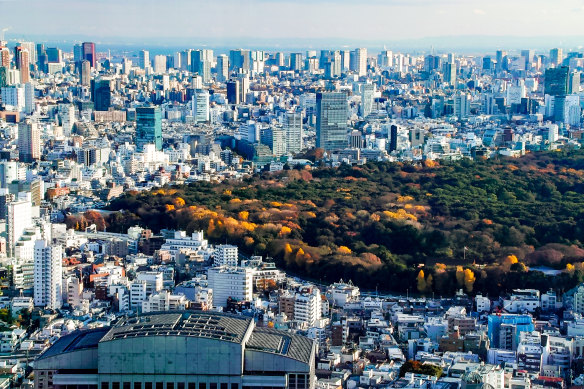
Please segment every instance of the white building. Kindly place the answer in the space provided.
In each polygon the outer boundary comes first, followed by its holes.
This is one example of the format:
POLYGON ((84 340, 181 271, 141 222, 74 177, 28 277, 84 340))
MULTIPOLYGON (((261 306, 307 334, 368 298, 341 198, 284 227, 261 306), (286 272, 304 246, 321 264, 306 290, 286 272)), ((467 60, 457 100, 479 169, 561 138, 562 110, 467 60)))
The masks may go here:
POLYGON ((63 253, 61 245, 50 245, 44 240, 37 240, 35 244, 34 263, 34 305, 54 309, 60 308, 62 304, 62 267, 63 253))
POLYGON ((209 91, 202 89, 197 89, 194 93, 192 99, 192 115, 194 119, 195 123, 205 122, 209 122, 209 91))
POLYGON ((320 290, 317 288, 306 288, 295 295, 294 310, 294 319, 305 324, 307 328, 317 326, 322 316, 322 306, 321 308, 322 300, 320 290))
POLYGON ((236 267, 238 264, 238 247, 233 245, 219 245, 215 248, 214 255, 214 266, 223 266, 236 267))
POLYGON ((161 250, 169 252, 172 260, 176 260, 177 254, 182 250, 193 251, 202 255, 207 260, 211 254, 208 250, 208 241, 203 238, 203 231, 196 231, 192 233, 191 237, 187 237, 185 231, 175 231, 174 237, 170 239, 166 239, 166 242, 161 246, 161 250))
POLYGON ((221 266, 208 269, 208 285, 213 291, 213 305, 219 307, 225 307, 229 297, 238 301, 251 301, 253 289, 253 270, 248 268, 242 268, 221 266))
POLYGON ((164 311, 185 310, 188 306, 188 301, 185 296, 181 294, 177 295, 171 293, 167 291, 162 291, 155 294, 150 295, 147 300, 142 302, 142 313, 156 312, 160 311, 164 311))

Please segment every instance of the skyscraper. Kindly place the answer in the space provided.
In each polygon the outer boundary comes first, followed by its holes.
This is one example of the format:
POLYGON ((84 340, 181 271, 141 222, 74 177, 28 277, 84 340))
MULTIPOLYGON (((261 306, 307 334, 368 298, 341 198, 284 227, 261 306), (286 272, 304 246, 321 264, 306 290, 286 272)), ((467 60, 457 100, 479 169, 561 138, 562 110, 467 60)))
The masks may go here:
POLYGON ((550 50, 550 60, 551 64, 558 66, 562 64, 563 58, 563 50, 560 48, 554 48, 550 50))
POLYGON ((231 80, 226 83, 227 95, 227 99, 229 104, 234 104, 236 105, 240 103, 239 92, 239 81, 237 80, 231 80))
POLYGON ((224 82, 229 78, 229 65, 228 58, 226 55, 222 54, 217 56, 216 72, 217 74, 217 81, 224 82))
POLYGON ((96 64, 96 60, 95 43, 91 42, 86 42, 82 43, 82 59, 90 62, 92 68, 95 68, 96 64))
POLYGON ((40 307, 44 307, 52 309, 57 309, 61 307, 62 303, 62 271, 63 251, 61 245, 52 245, 43 240, 36 240, 34 248, 34 305, 40 307))
POLYGON ((295 71, 301 71, 303 67, 303 57, 302 53, 291 53, 290 56, 290 70, 295 71))
POLYGON ((0 47, 0 66, 3 67, 9 68, 10 66, 10 50, 6 47, 0 47))
POLYGON ((30 82, 30 52, 25 48, 21 46, 15 46, 15 61, 17 68, 20 72, 20 82, 24 84, 30 82))
POLYGON ((89 86, 91 81, 91 65, 89 61, 87 60, 83 60, 81 64, 80 80, 81 84, 85 86, 89 86))
POLYGON ((154 144, 157 150, 162 150, 162 124, 161 111, 160 107, 138 107, 136 110, 137 123, 136 132, 136 145, 138 150, 142 150, 145 144, 154 144))
POLYGON ((19 160, 22 162, 32 162, 36 160, 40 160, 41 155, 40 132, 37 123, 29 119, 28 119, 18 124, 18 142, 19 160))
POLYGON ((553 96, 560 96, 568 94, 569 88, 569 67, 563 66, 555 68, 550 68, 545 71, 544 82, 544 93, 553 96))
POLYGON ((445 82, 451 85, 455 85, 456 83, 457 70, 456 69, 456 64, 454 63, 447 62, 442 65, 442 69, 444 81, 445 82))
POLYGON ((301 111, 299 112, 290 111, 285 113, 284 118, 284 129, 286 133, 286 148, 288 152, 293 153, 299 153, 302 149, 302 128, 303 120, 301 111))
POLYGON ((154 58, 154 72, 158 74, 162 74, 166 72, 167 63, 167 59, 166 56, 162 55, 156 55, 154 58))
POLYGON ((139 65, 141 69, 145 69, 150 67, 150 58, 149 51, 143 50, 142 49, 139 53, 139 65))
POLYGON ((238 49, 236 50, 231 50, 229 56, 229 69, 232 71, 236 71, 240 70, 245 72, 250 70, 250 50, 238 49))
POLYGON ((347 145, 347 120, 348 114, 347 97, 345 93, 341 92, 327 92, 325 93, 319 92, 316 97, 317 116, 316 131, 316 147, 322 148, 328 151, 333 150, 345 149, 347 145))
POLYGON ((192 99, 192 115, 194 119, 195 123, 205 122, 209 122, 209 91, 202 89, 197 89, 194 93, 192 99))
POLYGON ((111 95, 112 81, 108 79, 102 79, 96 80, 94 82, 92 97, 94 102, 94 109, 97 111, 108 111, 111 106, 111 95))
POLYGON ((195 50, 191 51, 191 72, 200 74, 199 75, 203 78, 203 82, 206 83, 210 82, 211 76, 211 67, 213 59, 213 50, 203 49, 205 50, 195 50))
POLYGON ((359 48, 355 50, 355 54, 356 68, 354 69, 360 77, 362 76, 366 76, 367 74, 367 49, 365 48, 359 48))
POLYGON ((361 87, 361 114, 363 118, 367 117, 371 112, 373 107, 373 103, 375 90, 375 86, 372 84, 362 84, 361 87))

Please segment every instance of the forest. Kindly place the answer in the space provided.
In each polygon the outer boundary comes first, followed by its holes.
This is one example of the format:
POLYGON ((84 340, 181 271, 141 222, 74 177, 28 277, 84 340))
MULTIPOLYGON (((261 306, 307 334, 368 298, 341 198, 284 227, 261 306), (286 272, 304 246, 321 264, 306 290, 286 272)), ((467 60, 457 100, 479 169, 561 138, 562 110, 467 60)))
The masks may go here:
POLYGON ((128 192, 111 203, 109 216, 104 219, 100 214, 71 216, 66 220, 70 227, 81 228, 90 222, 111 232, 126 232, 128 227, 138 224, 157 232, 161 229, 203 230, 212 242, 237 244, 242 252, 270 257, 281 267, 293 274, 324 282, 334 282, 342 278, 369 290, 442 295, 451 295, 461 288, 471 294, 481 293, 495 296, 515 288, 555 289, 560 293, 584 280, 584 249, 582 243, 584 231, 584 150, 564 150, 529 154, 517 159, 501 158, 450 162, 396 163, 369 163, 358 166, 343 165, 337 168, 287 168, 281 172, 257 174, 242 181, 229 181, 218 184, 203 182, 157 189, 149 192, 128 192), (560 270, 560 274, 552 277, 529 269, 538 265, 560 270))

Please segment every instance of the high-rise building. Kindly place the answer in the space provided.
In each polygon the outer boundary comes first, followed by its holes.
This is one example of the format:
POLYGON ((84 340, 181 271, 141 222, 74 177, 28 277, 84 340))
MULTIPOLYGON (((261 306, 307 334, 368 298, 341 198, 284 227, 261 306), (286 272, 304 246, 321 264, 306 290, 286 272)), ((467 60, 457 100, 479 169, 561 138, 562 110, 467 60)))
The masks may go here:
POLYGON ((211 76, 211 69, 213 58, 213 50, 204 49, 202 50, 195 50, 191 51, 191 72, 199 74, 202 78, 204 83, 210 82, 211 76))
POLYGON ((8 48, 4 47, 0 47, 0 66, 2 67, 9 68, 10 66, 10 51, 8 48))
POLYGON ((302 53, 291 53, 290 56, 290 70, 295 71, 301 71, 303 67, 303 57, 302 53))
MULTIPOLYGON (((63 57, 62 52, 60 49, 56 48, 47 48, 46 51, 47 63, 58 63, 63 62, 63 57)), ((39 62, 40 64, 40 59, 39 62)))
POLYGON ((36 122, 28 119, 18 124, 18 142, 19 160, 22 162, 32 162, 36 160, 40 160, 41 154, 40 134, 40 130, 36 122))
POLYGON ((85 42, 83 43, 82 44, 82 60, 86 60, 90 62, 92 68, 95 68, 96 64, 96 59, 95 43, 91 42, 85 42))
POLYGON ((101 79, 93 81, 93 89, 92 98, 94 102, 94 107, 95 111, 108 111, 111 106, 112 81, 108 79, 101 79))
POLYGON ((86 86, 90 86, 91 82, 91 63, 87 60, 83 60, 81 64, 80 80, 81 84, 82 85, 86 86))
POLYGON ((364 118, 368 116, 372 112, 375 89, 374 84, 361 84, 361 116, 364 118))
POLYGON ((75 44, 73 48, 73 55, 74 61, 76 64, 80 64, 83 59, 83 48, 82 44, 75 44))
POLYGON ((236 267, 238 264, 238 247, 233 245, 224 244, 216 246, 213 256, 214 260, 213 261, 214 266, 225 266, 236 267))
POLYGON ((35 108, 35 88, 33 82, 29 82, 25 84, 24 85, 24 94, 25 100, 24 98, 25 103, 24 110, 23 112, 28 115, 32 114, 34 112, 35 108))
POLYGON ((316 129, 316 147, 325 149, 327 151, 343 149, 347 147, 347 122, 348 114, 347 97, 344 92, 321 92, 316 95, 317 118, 316 129))
POLYGON ((192 102, 192 115, 195 123, 208 122, 209 120, 209 94, 208 90, 202 89, 198 89, 193 93, 192 102))
POLYGON ((27 48, 20 46, 15 46, 15 61, 17 68, 20 72, 20 83, 26 83, 30 81, 30 53, 27 48))
POLYGON ((218 56, 217 57, 216 71, 217 75, 217 81, 222 82, 226 82, 229 77, 229 65, 228 58, 226 55, 222 54, 218 56))
POLYGON ((444 81, 445 82, 451 85, 455 85, 456 83, 457 72, 455 63, 447 62, 442 65, 442 69, 444 81))
POLYGON ((545 71, 544 82, 544 93, 553 96, 560 96, 568 94, 569 90, 569 67, 565 66, 561 66, 556 68, 550 68, 545 71))
POLYGON ((550 50, 550 63, 556 66, 562 65, 561 64, 563 60, 563 50, 560 48, 554 48, 550 50))
POLYGON ((166 72, 166 67, 167 65, 166 60, 166 56, 162 55, 156 55, 154 58, 154 72, 158 74, 162 74, 166 72))
POLYGON ((183 70, 190 70, 191 62, 191 57, 190 53, 191 51, 192 50, 188 49, 187 50, 180 52, 180 69, 183 70))
POLYGON ((227 99, 229 104, 234 104, 236 105, 240 103, 239 88, 239 81, 237 80, 231 80, 226 83, 227 93, 227 99))
POLYGON ((454 115, 460 120, 467 118, 470 114, 470 96, 466 93, 460 93, 454 96, 454 115))
POLYGON ((143 150, 143 146, 146 144, 154 144, 157 151, 158 150, 162 150, 162 120, 160 107, 138 107, 136 110, 137 123, 136 132, 136 145, 139 151, 143 150))
POLYGON ((571 94, 578 94, 580 91, 581 74, 579 71, 575 71, 570 73, 569 80, 569 88, 568 93, 571 94))
POLYGON ((366 76, 367 74, 367 49, 365 48, 359 48, 355 50, 355 68, 353 69, 360 77, 362 76, 366 76))
POLYGON ((15 48, 26 49, 28 52, 29 65, 33 63, 33 65, 37 63, 37 54, 36 45, 32 42, 18 42, 15 48))
POLYGON ((238 49, 236 50, 231 50, 229 54, 229 69, 232 71, 238 71, 240 70, 245 72, 250 70, 250 50, 238 49))
POLYGON ((301 111, 298 112, 290 111, 285 113, 284 118, 284 127, 286 138, 286 148, 287 152, 293 153, 297 153, 302 150, 303 120, 303 116, 301 111))
POLYGON ((20 240, 25 230, 29 228, 33 225, 32 218, 32 202, 30 193, 20 196, 20 193, 18 199, 9 203, 7 207, 7 218, 6 222, 7 230, 7 242, 9 253, 14 256, 16 243, 20 240))
POLYGON ((145 69, 150 67, 150 55, 149 51, 143 50, 142 49, 139 53, 139 65, 141 69, 145 69))
POLYGON ((34 306, 56 309, 60 308, 62 304, 62 271, 63 251, 60 245, 52 245, 44 240, 36 240, 34 248, 34 306))
POLYGON ((251 301, 253 289, 253 270, 250 268, 243 268, 227 266, 221 266, 217 267, 213 267, 208 270, 208 285, 213 291, 213 306, 225 307, 229 298, 235 299, 237 301, 251 301))

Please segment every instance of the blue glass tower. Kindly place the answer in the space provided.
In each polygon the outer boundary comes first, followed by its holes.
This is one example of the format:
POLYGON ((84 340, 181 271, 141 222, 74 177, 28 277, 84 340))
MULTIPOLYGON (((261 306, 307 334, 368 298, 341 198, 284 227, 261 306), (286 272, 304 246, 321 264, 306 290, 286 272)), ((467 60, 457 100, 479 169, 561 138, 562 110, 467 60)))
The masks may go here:
POLYGON ((157 150, 162 151, 162 123, 160 107, 138 107, 136 110, 137 123, 136 134, 136 146, 139 151, 143 150, 144 144, 154 144, 157 150))

